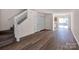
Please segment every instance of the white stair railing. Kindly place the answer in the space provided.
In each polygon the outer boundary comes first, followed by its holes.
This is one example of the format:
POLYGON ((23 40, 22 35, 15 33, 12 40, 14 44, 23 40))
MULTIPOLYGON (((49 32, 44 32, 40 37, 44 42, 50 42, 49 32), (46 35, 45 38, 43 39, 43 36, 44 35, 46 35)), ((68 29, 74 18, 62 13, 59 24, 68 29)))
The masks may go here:
POLYGON ((19 30, 19 27, 21 23, 25 20, 26 20, 27 16, 27 10, 24 10, 23 12, 19 14, 14 17, 14 30, 16 41, 19 42, 21 37, 20 38, 19 32, 20 34, 19 30))

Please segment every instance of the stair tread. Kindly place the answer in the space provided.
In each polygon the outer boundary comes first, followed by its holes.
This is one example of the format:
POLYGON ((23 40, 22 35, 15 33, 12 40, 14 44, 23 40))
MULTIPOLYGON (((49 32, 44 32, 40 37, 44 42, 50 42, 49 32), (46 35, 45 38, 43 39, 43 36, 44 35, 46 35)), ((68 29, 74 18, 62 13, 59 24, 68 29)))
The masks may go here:
POLYGON ((0 31, 0 35, 10 34, 14 33, 14 28, 13 30, 14 27, 11 28, 13 29, 8 30, 0 31))
POLYGON ((13 42, 14 42, 15 38, 14 35, 14 31, 12 30, 6 30, 4 31, 0 31, 0 47, 6 46, 7 45, 13 42))
POLYGON ((0 42, 0 48, 1 48, 13 43, 15 40, 15 38, 13 37, 5 41, 0 42), (4 45, 4 43, 5 43, 5 44, 4 45))
POLYGON ((14 35, 12 34, 8 35, 1 35, 0 38, 0 42, 6 40, 7 40, 12 37, 14 37, 14 35))

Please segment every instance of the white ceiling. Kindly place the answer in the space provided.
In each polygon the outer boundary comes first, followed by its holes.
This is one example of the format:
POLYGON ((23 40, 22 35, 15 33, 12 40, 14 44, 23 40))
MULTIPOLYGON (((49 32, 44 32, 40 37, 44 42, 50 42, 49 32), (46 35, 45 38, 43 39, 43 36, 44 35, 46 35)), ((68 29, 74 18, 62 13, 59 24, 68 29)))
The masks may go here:
POLYGON ((63 13, 72 12, 76 9, 33 9, 39 12, 46 13, 63 13))

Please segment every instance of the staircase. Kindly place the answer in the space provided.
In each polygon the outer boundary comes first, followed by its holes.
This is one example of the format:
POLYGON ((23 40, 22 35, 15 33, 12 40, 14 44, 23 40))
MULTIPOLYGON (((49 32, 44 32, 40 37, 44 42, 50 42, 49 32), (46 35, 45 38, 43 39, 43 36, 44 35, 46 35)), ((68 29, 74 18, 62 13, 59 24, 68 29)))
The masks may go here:
POLYGON ((23 11, 17 14, 10 18, 10 19, 14 20, 14 24, 13 25, 15 26, 11 27, 11 29, 10 30, 2 31, 0 31, 0 47, 2 47, 10 44, 16 41, 18 36, 17 35, 19 34, 15 34, 19 31, 15 29, 18 29, 18 25, 19 25, 28 17, 25 17, 26 15, 25 11, 27 10, 25 8, 23 11), (15 19, 16 18, 18 19, 15 19), (16 39, 15 40, 15 38, 16 38, 16 39))
POLYGON ((2 31, 0 33, 0 47, 2 47, 10 44, 14 42, 15 40, 14 34, 14 30, 12 29, 4 31, 2 31))
POLYGON ((20 13, 14 17, 14 32, 16 40, 18 43, 20 41, 21 35, 19 35, 20 33, 20 27, 21 29, 20 25, 27 19, 27 9, 24 10, 20 13))

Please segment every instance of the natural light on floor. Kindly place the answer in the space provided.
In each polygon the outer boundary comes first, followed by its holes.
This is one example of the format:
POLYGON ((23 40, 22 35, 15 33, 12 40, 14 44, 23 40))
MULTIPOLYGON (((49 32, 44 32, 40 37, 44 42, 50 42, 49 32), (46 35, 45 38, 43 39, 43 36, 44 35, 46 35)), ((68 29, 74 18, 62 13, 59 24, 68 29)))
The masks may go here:
POLYGON ((68 30, 68 26, 59 25, 58 27, 61 28, 67 28, 68 30))

